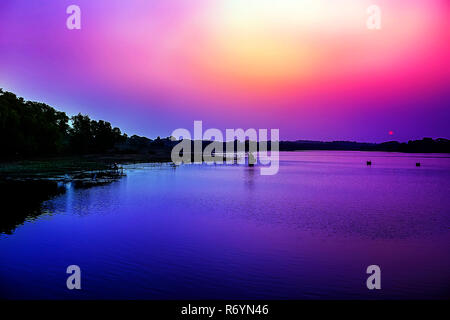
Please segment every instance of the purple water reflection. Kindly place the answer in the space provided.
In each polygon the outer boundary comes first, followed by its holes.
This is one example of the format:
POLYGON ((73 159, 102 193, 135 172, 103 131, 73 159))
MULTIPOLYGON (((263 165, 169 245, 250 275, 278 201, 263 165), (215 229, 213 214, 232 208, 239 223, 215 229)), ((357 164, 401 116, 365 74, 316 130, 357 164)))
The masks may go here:
POLYGON ((260 176, 258 167, 187 165, 175 168, 168 165, 146 165, 130 166, 127 177, 113 184, 89 189, 76 189, 69 187, 66 193, 45 203, 48 213, 17 228, 13 235, 0 235, 0 296, 10 298, 59 298, 64 299, 91 298, 150 299, 253 299, 274 298, 287 299, 320 298, 448 298, 450 283, 450 199, 450 159, 444 155, 413 155, 389 153, 323 152, 282 153, 279 175, 260 176), (82 268, 82 291, 67 291, 65 268, 73 263, 82 268), (382 290, 370 292, 366 287, 366 266, 378 264, 382 271, 382 290), (366 166, 367 159, 374 164, 370 167, 366 166), (421 162, 421 168, 415 167, 415 162, 421 162))

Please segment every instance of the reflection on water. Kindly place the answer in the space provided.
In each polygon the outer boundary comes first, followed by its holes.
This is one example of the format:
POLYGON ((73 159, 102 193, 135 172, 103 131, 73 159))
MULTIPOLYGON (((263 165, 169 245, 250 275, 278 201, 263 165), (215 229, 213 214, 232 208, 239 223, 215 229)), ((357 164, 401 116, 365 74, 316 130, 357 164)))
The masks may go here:
POLYGON ((255 174, 259 174, 259 169, 254 167, 249 167, 245 169, 246 177, 245 181, 248 188, 250 190, 254 189, 255 174))
POLYGON ((11 234, 18 226, 23 224, 27 220, 32 220, 48 211, 42 206, 42 202, 65 192, 65 187, 57 182, 51 181, 0 181, 0 195, 2 210, 0 217, 0 233, 11 234))
POLYGON ((24 223, 13 234, 0 236, 0 295, 12 298, 53 298, 72 299, 119 298, 134 299, 227 298, 242 299, 275 298, 289 299, 318 298, 448 298, 450 273, 450 219, 448 194, 450 190, 450 159, 442 155, 418 155, 354 152, 299 152, 281 154, 280 171, 276 176, 261 176, 258 168, 239 165, 222 166, 194 165, 139 165, 127 167, 127 177, 107 185, 86 189, 67 188, 66 192, 44 203, 46 210, 52 213, 24 223), (82 291, 67 291, 65 268, 72 264, 80 265, 83 276, 82 291), (366 289, 366 267, 372 264, 380 265, 382 272, 382 290, 374 292, 366 289), (365 166, 370 159, 372 167, 365 166), (414 165, 421 161, 420 169, 414 165))

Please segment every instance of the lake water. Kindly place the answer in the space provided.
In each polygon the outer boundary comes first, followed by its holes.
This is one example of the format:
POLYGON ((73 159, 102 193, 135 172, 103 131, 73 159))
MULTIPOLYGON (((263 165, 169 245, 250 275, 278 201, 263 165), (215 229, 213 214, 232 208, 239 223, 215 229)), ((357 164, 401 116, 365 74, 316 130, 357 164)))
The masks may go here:
POLYGON ((65 192, 43 203, 43 214, 20 225, 10 234, 0 234, 0 296, 6 298, 48 299, 265 299, 450 298, 450 158, 446 155, 431 155, 367 152, 316 152, 282 153, 279 174, 272 176, 260 176, 258 167, 251 168, 239 165, 210 166, 206 165, 144 165, 128 166, 126 177, 112 184, 80 190, 68 184, 65 192), (74 264, 80 266, 82 273, 82 290, 67 290, 66 285, 66 267, 74 264), (366 286, 366 267, 374 264, 381 267, 381 290, 368 290, 366 286), (374 164, 370 167, 366 166, 367 159, 374 164))

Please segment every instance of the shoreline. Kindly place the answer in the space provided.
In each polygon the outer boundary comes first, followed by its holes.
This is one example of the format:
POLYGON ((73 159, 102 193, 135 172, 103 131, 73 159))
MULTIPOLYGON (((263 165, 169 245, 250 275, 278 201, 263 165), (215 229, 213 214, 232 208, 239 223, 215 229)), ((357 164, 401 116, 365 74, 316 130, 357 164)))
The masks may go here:
MULTIPOLYGON (((12 159, 0 161, 0 181, 22 181, 45 180, 69 182, 74 181, 87 181, 90 176, 97 174, 97 178, 109 179, 114 180, 124 175, 120 172, 122 168, 120 166, 139 163, 168 163, 172 162, 170 154, 166 153, 154 154, 95 154, 71 156, 60 156, 38 157, 26 159, 12 159)), ((419 153, 392 151, 364 150, 305 150, 281 150, 278 152, 320 152, 324 151, 341 152, 384 152, 392 154, 397 154, 412 155, 416 154, 432 156, 434 154, 446 155, 450 158, 450 153, 444 153, 440 152, 432 153, 419 153)))
POLYGON ((90 154, 92 155, 74 156, 39 157, 27 159, 8 160, 0 162, 0 180, 42 180, 69 181, 87 177, 79 175, 102 173, 109 172, 113 175, 119 176, 117 174, 112 174, 113 171, 117 173, 119 167, 114 169, 114 165, 123 165, 137 163, 158 163, 171 162, 170 158, 161 155, 157 156, 150 156, 142 154, 90 154))

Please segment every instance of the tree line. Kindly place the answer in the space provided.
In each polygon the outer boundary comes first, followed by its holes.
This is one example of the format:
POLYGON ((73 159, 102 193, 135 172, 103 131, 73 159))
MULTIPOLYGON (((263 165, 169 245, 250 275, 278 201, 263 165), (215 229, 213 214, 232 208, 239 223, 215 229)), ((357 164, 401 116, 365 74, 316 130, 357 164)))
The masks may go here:
MULTIPOLYGON (((67 155, 103 153, 111 151, 121 153, 144 153, 153 154, 159 150, 170 156, 171 148, 179 142, 173 141, 169 138, 153 140, 135 135, 131 137, 121 133, 120 129, 103 120, 96 121, 89 118, 89 116, 80 114, 70 117, 63 112, 56 110, 44 103, 28 101, 0 88, 0 153, 3 158, 12 158, 49 155, 67 155)), ((328 142, 299 140, 295 141, 279 141, 280 151, 308 150, 348 150, 428 153, 433 152, 450 153, 450 140, 441 138, 437 139, 426 138, 403 143, 394 141, 382 143, 363 143, 344 141, 336 141, 328 142)), ((212 141, 202 141, 203 148, 207 145, 212 141)), ((245 150, 248 150, 248 141, 245 141, 245 150)))
POLYGON ((80 114, 70 117, 64 112, 59 111, 43 103, 24 100, 13 93, 0 89, 0 151, 3 157, 20 157, 44 155, 72 154, 103 153, 113 148, 115 144, 126 141, 127 135, 121 133, 120 129, 103 120, 98 121, 90 119, 89 116, 80 114))

